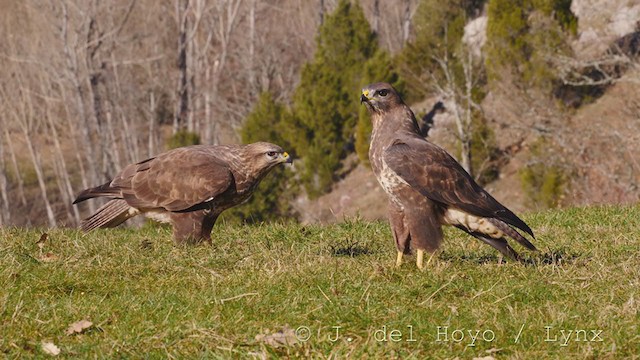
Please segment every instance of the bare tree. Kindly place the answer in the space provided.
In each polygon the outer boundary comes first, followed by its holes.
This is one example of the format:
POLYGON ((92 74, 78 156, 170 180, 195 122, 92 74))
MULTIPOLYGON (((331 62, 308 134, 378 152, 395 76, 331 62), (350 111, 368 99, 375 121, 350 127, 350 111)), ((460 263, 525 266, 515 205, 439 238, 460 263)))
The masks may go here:
POLYGON ((475 111, 483 112, 480 104, 476 103, 473 98, 473 89, 478 86, 475 74, 478 70, 477 64, 474 64, 474 60, 470 52, 461 50, 462 54, 460 58, 464 76, 464 79, 460 80, 456 78, 454 67, 456 66, 445 50, 443 58, 434 57, 440 68, 441 77, 432 74, 432 85, 438 95, 447 105, 447 107, 454 117, 456 126, 456 137, 461 147, 461 157, 460 161, 462 166, 467 172, 473 176, 472 162, 471 159, 472 125, 473 115, 475 111))
POLYGON ((2 205, 0 208, 0 226, 2 226, 6 223, 10 223, 10 217, 9 202, 7 190, 7 180, 5 171, 6 167, 5 160, 3 139, 0 136, 0 197, 2 200, 2 205))
MULTIPOLYGON (((76 96, 74 103, 80 120, 84 123, 77 127, 82 130, 82 134, 79 138, 83 151, 76 154, 86 154, 86 159, 80 159, 79 164, 87 163, 88 171, 81 171, 83 186, 87 186, 98 182, 98 172, 95 165, 97 157, 97 152, 95 146, 91 140, 91 135, 95 130, 92 123, 89 120, 89 112, 86 107, 86 92, 84 89, 79 59, 75 50, 77 47, 69 37, 70 17, 66 2, 60 2, 61 23, 58 29, 66 62, 66 73, 62 76, 71 83, 76 96)), ((92 212, 96 210, 92 202, 89 206, 92 212)), ((57 13, 58 9, 52 6, 52 13, 57 13)), ((75 127, 75 124, 70 126, 75 127)))
POLYGON ((75 93, 75 103, 79 120, 84 122, 81 127, 82 135, 80 139, 81 145, 87 155, 83 163, 87 164, 89 178, 82 182, 95 183, 114 172, 118 165, 114 157, 114 147, 113 138, 106 107, 109 98, 107 84, 108 66, 118 42, 117 38, 127 22, 135 4, 135 0, 129 2, 118 22, 102 30, 101 15, 103 11, 115 12, 113 8, 102 9, 95 0, 80 8, 72 6, 73 15, 67 1, 51 4, 51 12, 59 15, 61 23, 57 26, 67 69, 62 78, 71 83, 75 93))
POLYGON ((402 44, 405 44, 409 39, 411 23, 411 16, 412 18, 411 9, 411 1, 409 0, 404 0, 403 3, 404 7, 404 11, 402 27, 402 44))
POLYGON ((175 133, 185 127, 187 123, 187 118, 189 109, 188 64, 187 60, 188 44, 188 20, 189 0, 176 0, 175 5, 176 21, 178 24, 178 54, 177 65, 179 72, 179 77, 177 89, 177 102, 173 125, 173 132, 175 133))
POLYGON ((149 95, 149 99, 148 122, 149 124, 148 129, 148 133, 147 154, 155 154, 157 146, 156 129, 155 128, 157 120, 155 119, 156 107, 156 102, 155 95, 152 91, 149 95))
POLYGON ((256 29, 256 4, 257 0, 250 0, 249 7, 249 36, 248 67, 247 65, 248 70, 249 84, 255 96, 256 90, 255 59, 256 29))
POLYGON ((227 0, 218 2, 211 12, 211 16, 207 17, 206 22, 206 27, 214 30, 212 35, 218 45, 210 50, 215 52, 214 56, 202 57, 208 61, 201 61, 202 67, 200 70, 206 74, 204 83, 199 85, 198 88, 204 90, 210 118, 204 120, 205 139, 208 143, 217 144, 219 141, 219 130, 223 119, 232 122, 232 127, 234 118, 232 104, 224 100, 221 96, 219 89, 224 73, 227 69, 228 62, 231 55, 230 48, 233 40, 233 36, 237 29, 240 19, 240 12, 242 0, 227 0), (209 68, 208 72, 203 70, 203 68, 209 68), (215 102, 211 101, 215 98, 215 102))
POLYGON ((392 53, 402 50, 406 42, 411 37, 413 16, 418 6, 419 0, 386 1, 374 0, 362 0, 360 2, 363 8, 365 15, 369 21, 373 30, 377 35, 380 40, 380 44, 392 53))
MULTIPOLYGON (((58 127, 55 123, 54 117, 51 112, 54 107, 50 102, 59 102, 59 99, 55 99, 47 96, 41 96, 39 99, 42 105, 43 119, 47 122, 44 126, 47 132, 51 134, 51 139, 54 145, 53 158, 53 167, 56 174, 56 180, 62 200, 63 205, 66 211, 70 223, 80 223, 80 215, 77 207, 72 207, 72 202, 74 198, 74 192, 70 177, 70 173, 61 143, 62 136, 58 133, 58 127)), ((40 86, 40 94, 46 94, 46 90, 52 86, 48 82, 49 78, 41 77, 39 82, 40 86)))
POLYGON ((546 60, 555 65, 556 70, 563 81, 565 85, 578 86, 607 86, 620 81, 626 81, 636 83, 640 82, 636 76, 623 76, 625 73, 640 70, 640 65, 637 58, 640 56, 640 21, 638 21, 634 32, 629 33, 615 40, 602 55, 592 59, 578 59, 567 56, 557 55, 551 50, 546 53, 546 60))
POLYGON ((379 33, 380 29, 380 7, 379 0, 374 0, 373 5, 373 13, 372 30, 377 34, 379 33))
POLYGON ((555 162, 567 164, 567 171, 576 176, 570 177, 573 202, 580 204, 605 203, 632 203, 640 200, 640 164, 637 158, 637 145, 640 141, 640 122, 623 119, 640 119, 640 98, 637 94, 637 87, 640 82, 640 63, 638 43, 640 32, 636 31, 615 41, 603 55, 591 60, 578 59, 558 56, 550 58, 565 85, 581 87, 585 86, 611 90, 615 94, 623 93, 625 97, 606 96, 592 104, 586 121, 577 121, 569 128, 557 124, 548 135, 562 149, 572 149, 571 153, 559 155, 555 162), (613 110, 620 115, 612 117, 607 116, 613 110))
MULTIPOLYGON (((164 136, 170 134, 178 120, 188 129, 199 133, 204 143, 230 142, 239 140, 237 132, 261 91, 270 90, 278 100, 288 102, 299 80, 299 67, 313 55, 320 8, 323 17, 336 7, 337 1, 259 0, 175 0, 166 4, 158 4, 150 0, 126 0, 115 2, 65 0, 42 2, 27 0, 7 2, 0 30, 5 36, 0 44, 0 77, 3 81, 2 113, 0 166, 8 171, 0 179, 0 213, 2 223, 24 224, 32 220, 34 224, 65 224, 79 221, 80 212, 69 204, 77 190, 98 184, 125 164, 162 150, 164 136), (26 216, 30 208, 38 212, 33 217, 26 216), (6 216, 8 203, 11 214, 6 216)), ((398 50, 402 35, 404 3, 375 1, 379 30, 386 43, 398 50)), ((91 201, 78 209, 94 211, 96 204, 91 201)), ((372 9, 372 0, 363 0, 363 9, 372 9)), ((409 0, 411 10, 417 0, 409 0)))
POLYGON ((319 0, 318 12, 319 22, 321 26, 324 22, 325 11, 325 0, 319 0))
POLYGON ((9 154, 11 160, 13 173, 16 178, 18 190, 18 194, 20 202, 23 206, 27 204, 27 200, 25 195, 24 186, 24 182, 22 174, 20 170, 16 156, 16 152, 13 143, 12 137, 8 130, 8 125, 9 121, 7 120, 5 124, 3 134, 8 146, 9 154))
POLYGON ((607 86, 621 81, 625 82, 640 83, 640 79, 633 77, 626 77, 622 76, 625 72, 635 70, 640 70, 640 64, 632 57, 623 53, 608 53, 603 56, 593 60, 581 60, 564 56, 559 56, 549 59, 554 63, 562 81, 567 85, 576 86, 607 86))
MULTIPOLYGON (((56 227, 56 219, 50 202, 47 194, 48 192, 44 175, 41 157, 34 144, 35 136, 40 132, 39 128, 41 124, 39 121, 40 115, 35 105, 37 103, 31 96, 26 89, 18 87, 17 97, 12 100, 12 105, 5 101, 4 107, 9 111, 15 122, 21 129, 25 142, 37 179, 41 195, 41 199, 46 211, 49 227, 56 227)), ((3 99, 11 99, 7 91, 4 87, 0 87, 0 94, 3 99)), ((17 84, 25 84, 26 80, 16 73, 16 78, 17 84)))

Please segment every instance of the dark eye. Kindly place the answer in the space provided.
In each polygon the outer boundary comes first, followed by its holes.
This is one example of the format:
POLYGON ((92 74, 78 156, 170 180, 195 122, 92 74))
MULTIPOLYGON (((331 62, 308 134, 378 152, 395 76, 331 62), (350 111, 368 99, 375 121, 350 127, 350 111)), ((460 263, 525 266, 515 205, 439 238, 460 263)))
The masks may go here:
POLYGON ((388 95, 388 90, 384 89, 380 90, 379 89, 378 94, 383 97, 384 97, 388 95))
POLYGON ((271 151, 266 154, 270 157, 272 157, 276 156, 277 153, 275 151, 271 151))

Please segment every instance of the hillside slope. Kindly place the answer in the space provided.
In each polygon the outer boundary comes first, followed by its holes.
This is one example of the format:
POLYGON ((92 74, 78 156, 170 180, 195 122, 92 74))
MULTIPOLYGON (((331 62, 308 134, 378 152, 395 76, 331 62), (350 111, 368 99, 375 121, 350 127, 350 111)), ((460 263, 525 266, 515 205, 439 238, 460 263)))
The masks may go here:
MULTIPOLYGON (((516 85, 505 82, 488 93, 482 104, 484 115, 496 134, 497 144, 502 150, 518 142, 519 150, 510 156, 500 170, 499 178, 486 186, 488 191, 507 206, 517 212, 530 211, 538 209, 526 196, 521 179, 521 170, 532 164, 531 148, 543 137, 549 138, 554 144, 546 155, 547 166, 560 166, 565 177, 558 204, 566 206, 613 203, 626 204, 640 201, 640 96, 638 85, 640 81, 640 68, 636 59, 630 69, 611 85, 603 88, 603 94, 575 109, 562 105, 560 100, 541 94, 522 94, 516 85)), ((334 185, 332 192, 313 201, 298 199, 296 206, 304 222, 331 222, 358 215, 366 219, 385 219, 386 199, 370 171, 361 165, 334 185)), ((577 59, 586 62, 603 55, 615 40, 636 30, 640 5, 637 1, 575 0, 572 4, 572 10, 579 19, 578 33, 571 44, 577 59)), ((453 155, 456 151, 455 126, 452 113, 437 114, 429 140, 445 148, 453 155)), ((484 21, 475 20, 469 23, 467 31, 474 33, 467 38, 480 43, 471 45, 479 53, 484 37, 480 35, 486 26, 486 16, 484 21)), ((434 102, 443 99, 429 98, 411 106, 415 113, 425 112, 434 102)))

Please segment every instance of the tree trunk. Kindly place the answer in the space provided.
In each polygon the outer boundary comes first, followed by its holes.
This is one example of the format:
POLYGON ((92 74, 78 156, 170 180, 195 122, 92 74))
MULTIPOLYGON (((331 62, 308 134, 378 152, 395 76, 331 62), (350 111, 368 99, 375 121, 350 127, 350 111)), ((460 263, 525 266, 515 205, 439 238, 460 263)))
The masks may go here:
POLYGON ((379 33, 380 14, 379 1, 380 0, 374 0, 373 5, 373 22, 372 29, 376 34, 379 33))
MULTIPOLYGON (((93 111, 92 115, 93 123, 98 142, 97 146, 101 154, 99 161, 100 167, 99 180, 97 181, 102 182, 109 177, 112 172, 113 164, 107 143, 109 142, 108 137, 109 137, 107 119, 106 120, 100 84, 103 82, 103 69, 95 70, 89 77, 89 88, 93 111)), ((87 65, 89 69, 94 68, 92 64, 93 59, 87 58, 87 65)), ((91 35, 88 35, 87 42, 91 43, 91 35)))
POLYGON ((72 200, 69 200, 69 195, 65 187, 63 179, 63 174, 64 170, 60 160, 57 154, 55 154, 52 163, 53 170, 55 175, 55 182, 58 188, 58 191, 60 195, 60 201, 64 207, 65 211, 66 221, 63 221, 63 224, 73 224, 77 223, 73 216, 73 208, 74 208, 71 204, 72 200))
POLYGON ((404 7, 405 5, 404 12, 402 30, 402 48, 406 44, 409 38, 410 33, 411 17, 410 0, 404 0, 404 7))
POLYGON ((466 123, 465 115, 460 107, 459 100, 455 94, 452 98, 454 102, 453 107, 454 115, 457 131, 458 139, 459 139, 461 148, 460 163, 465 170, 472 176, 473 176, 471 165, 471 146, 470 131, 466 123))
POLYGON ((249 12, 249 44, 248 67, 248 71, 249 83, 251 91, 251 95, 255 95, 257 94, 254 57, 255 57, 255 47, 256 37, 255 33, 256 13, 256 0, 251 0, 249 12))
MULTIPOLYGON (((95 165, 98 160, 96 154, 95 145, 91 138, 93 126, 89 118, 86 106, 86 94, 82 86, 81 76, 77 57, 73 45, 69 43, 68 35, 69 19, 68 9, 65 2, 60 2, 62 9, 62 25, 60 28, 60 37, 62 38, 63 46, 67 67, 68 77, 76 94, 74 102, 76 106, 78 114, 78 118, 82 123, 73 124, 71 117, 71 113, 67 111, 70 130, 74 131, 77 127, 81 130, 80 143, 81 151, 76 152, 79 164, 83 173, 83 186, 85 188, 98 182, 98 171, 95 165), (85 173, 84 168, 85 159, 87 164, 88 169, 85 173)), ((95 212, 95 206, 89 203, 90 210, 95 212)))
POLYGON ((471 142, 468 136, 466 136, 465 139, 462 139, 461 142, 462 147, 461 162, 462 167, 473 177, 473 172, 471 158, 471 142))
POLYGON ((319 21, 320 25, 322 25, 324 21, 325 6, 325 2, 324 0, 320 0, 319 5, 318 11, 319 15, 319 21))
POLYGON ((120 151, 124 150, 126 153, 126 141, 123 139, 118 141, 114 124, 113 115, 113 109, 107 108, 105 114, 107 136, 105 144, 111 144, 109 151, 109 147, 105 146, 105 153, 108 160, 105 175, 105 179, 109 179, 113 177, 122 162, 120 155, 120 151), (125 149, 121 149, 124 145, 125 149))
MULTIPOLYGON (((210 91, 207 89, 204 93, 205 120, 204 129, 204 143, 210 145, 217 145, 213 139, 213 127, 215 124, 211 117, 211 100, 210 91)), ((205 78, 208 82, 211 76, 211 72, 209 68, 207 68, 205 78)))
POLYGON ((120 169, 130 163, 136 162, 141 160, 140 157, 141 157, 138 142, 137 140, 139 135, 138 131, 133 129, 129 123, 125 114, 120 111, 119 110, 117 116, 119 117, 121 126, 120 127, 120 136, 122 140, 125 145, 125 152, 119 161, 116 165, 117 166, 116 171, 120 169))
POLYGON ((120 131, 121 143, 124 144, 125 151, 122 158, 118 159, 115 165, 117 170, 130 163, 139 161, 138 132, 131 127, 126 114, 126 110, 122 108, 121 104, 124 102, 120 100, 123 98, 120 84, 118 67, 114 52, 111 52, 111 61, 114 65, 112 69, 114 81, 114 89, 116 101, 109 101, 113 116, 116 116, 120 121, 120 131))
POLYGON ((188 27, 187 12, 189 5, 189 0, 176 0, 176 11, 178 22, 179 35, 178 36, 178 59, 177 64, 179 72, 179 76, 177 96, 177 108, 174 117, 173 132, 175 133, 184 128, 187 123, 187 119, 189 107, 188 68, 187 59, 187 48, 188 44, 187 31, 188 27))
POLYGON ((472 104, 473 100, 472 95, 474 81, 472 63, 472 56, 471 52, 467 52, 467 61, 463 61, 463 67, 465 79, 465 98, 463 101, 465 105, 463 127, 464 137, 460 140, 463 140, 462 149, 463 166, 473 178, 472 155, 472 150, 471 150, 473 134, 472 122, 473 118, 473 109, 472 104))
MULTIPOLYGON (((238 22, 238 17, 241 1, 237 0, 227 2, 221 9, 217 25, 217 38, 220 48, 217 59, 214 63, 213 67, 210 91, 208 95, 213 99, 218 99, 220 78, 222 73, 226 68, 227 57, 229 53, 229 47, 232 35, 238 22)), ((213 114, 213 118, 211 123, 213 134, 213 143, 217 144, 219 140, 220 118, 213 114)), ((233 127, 236 124, 228 124, 233 127)), ((220 110, 219 106, 216 110, 220 110)))
POLYGON ((18 186, 18 194, 21 202, 24 207, 27 203, 27 202, 24 190, 24 182, 18 164, 10 134, 9 134, 7 129, 5 126, 4 131, 5 139, 6 139, 9 151, 13 169, 16 179, 18 186))
MULTIPOLYGON (((82 189, 87 189, 89 186, 94 184, 88 177, 84 162, 85 162, 85 158, 82 153, 88 148, 84 145, 87 139, 82 136, 78 136, 78 126, 74 124, 68 104, 69 102, 64 90, 61 93, 63 101, 67 123, 69 133, 73 151, 75 156, 80 174, 82 189), (81 146, 78 145, 78 138, 79 139, 81 146)), ((95 213, 96 208, 93 202, 89 202, 89 210, 91 213, 95 213)), ((76 192, 72 190, 72 195, 76 192)), ((85 130, 81 133, 84 135, 85 130)), ((65 89, 62 86, 61 89, 65 89)))
POLYGON ((150 109, 149 111, 150 115, 149 119, 148 142, 147 157, 151 157, 155 153, 156 149, 155 134, 155 125, 156 121, 155 117, 156 111, 156 106, 155 95, 153 91, 151 91, 149 99, 149 105, 150 109))
POLYGON ((10 218, 9 203, 7 191, 7 181, 5 169, 6 169, 4 153, 4 147, 2 138, 0 136, 0 197, 2 201, 2 205, 0 208, 0 227, 10 223, 10 218))
POLYGON ((34 167, 44 206, 46 210, 48 221, 50 227, 56 227, 56 222, 55 218, 47 193, 46 184, 45 182, 40 159, 34 148, 29 131, 24 125, 23 128, 23 132, 25 136, 26 144, 34 167))
POLYGON ((60 138, 52 118, 47 114, 46 116, 54 144, 55 154, 55 161, 57 173, 57 178, 60 191, 68 217, 73 222, 79 225, 80 219, 79 212, 77 206, 72 206, 72 202, 74 198, 74 195, 63 151, 60 142, 60 138))

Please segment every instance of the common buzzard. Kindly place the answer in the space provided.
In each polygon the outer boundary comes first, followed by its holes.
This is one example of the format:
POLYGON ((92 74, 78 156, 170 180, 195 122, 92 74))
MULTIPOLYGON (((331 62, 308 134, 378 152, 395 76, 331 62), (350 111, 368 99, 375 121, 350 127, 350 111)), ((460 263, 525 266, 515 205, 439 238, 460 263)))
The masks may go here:
POLYGON ((451 225, 457 227, 493 247, 509 258, 520 260, 519 254, 506 242, 507 235, 530 250, 536 250, 535 246, 511 226, 534 236, 529 226, 477 184, 455 159, 444 150, 421 137, 418 125, 413 113, 389 83, 374 83, 362 89, 361 102, 365 104, 370 112, 373 126, 369 156, 372 167, 378 181, 389 197, 389 220, 398 251, 396 265, 401 265, 403 254, 410 253, 412 248, 417 250, 417 267, 423 268, 424 251, 433 252, 440 246, 443 235, 441 225, 451 225))
POLYGON ((173 238, 176 243, 196 243, 210 240, 210 234, 217 218, 224 210, 247 201, 263 177, 278 164, 292 162, 291 156, 279 146, 264 142, 258 142, 247 145, 227 145, 215 146, 199 145, 177 148, 138 163, 128 165, 112 180, 100 186, 82 191, 75 200, 74 204, 96 197, 108 197, 112 199, 101 207, 92 215, 82 221, 81 228, 85 231, 101 228, 115 227, 130 218, 140 214, 159 221, 171 223, 173 227, 173 238))

